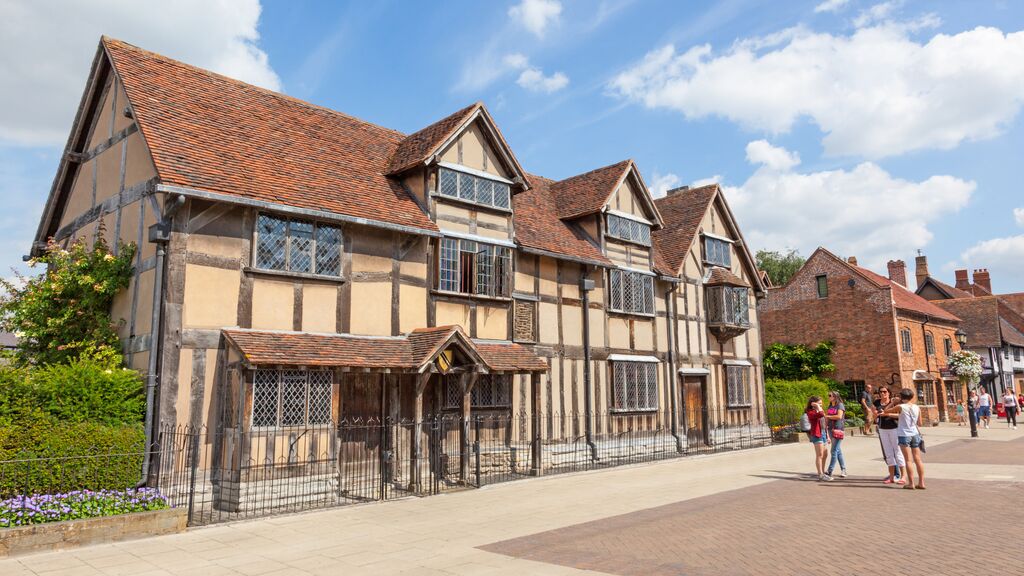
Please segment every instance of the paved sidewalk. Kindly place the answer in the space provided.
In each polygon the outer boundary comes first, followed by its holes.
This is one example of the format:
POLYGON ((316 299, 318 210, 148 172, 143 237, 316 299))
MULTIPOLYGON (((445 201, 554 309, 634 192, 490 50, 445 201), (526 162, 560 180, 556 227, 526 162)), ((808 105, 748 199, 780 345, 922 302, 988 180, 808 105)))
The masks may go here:
MULTIPOLYGON (((982 528, 961 514, 992 508, 991 498, 1024 498, 1024 432, 993 428, 972 442, 964 428, 944 426, 927 430, 929 491, 918 493, 885 487, 876 481, 884 471, 875 437, 851 437, 844 445, 851 478, 828 484, 805 480, 813 465, 810 445, 794 444, 571 475, 550 476, 428 498, 401 500, 196 529, 183 534, 0 561, 0 574, 7 576, 38 574, 97 575, 240 574, 244 575, 367 574, 540 574, 773 574, 830 573, 806 564, 808 539, 799 521, 807 510, 825 510, 830 503, 844 511, 835 525, 847 535, 846 522, 878 541, 870 525, 877 504, 904 511, 941 512, 940 518, 909 521, 917 531, 911 540, 924 557, 947 558, 949 550, 959 549, 982 528), (851 510, 864 510, 868 516, 851 516, 851 510)), ((959 573, 961 566, 944 562, 878 567, 869 559, 855 568, 846 565, 842 573, 914 574, 959 573)), ((970 575, 997 574, 996 567, 975 566, 970 575)), ((842 545, 843 558, 863 547, 842 545)), ((818 544, 827 545, 829 531, 824 527, 818 544)))

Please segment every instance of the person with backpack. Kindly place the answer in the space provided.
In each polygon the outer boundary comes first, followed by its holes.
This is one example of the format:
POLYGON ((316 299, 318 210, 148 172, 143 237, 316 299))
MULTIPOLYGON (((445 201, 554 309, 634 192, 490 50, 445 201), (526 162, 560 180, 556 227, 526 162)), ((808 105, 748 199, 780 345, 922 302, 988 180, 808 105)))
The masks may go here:
POLYGON ((832 481, 832 476, 825 474, 825 460, 828 453, 828 438, 825 423, 825 413, 822 408, 820 396, 814 395, 809 398, 803 415, 801 419, 801 426, 807 433, 815 452, 815 467, 819 481, 832 481))
POLYGON ((847 474, 844 457, 841 449, 841 445, 845 435, 844 429, 845 425, 845 406, 838 391, 829 391, 829 405, 825 416, 826 428, 831 444, 831 458, 826 472, 826 476, 832 477, 836 464, 840 465, 840 477, 845 478, 847 474))
POLYGON ((886 410, 886 413, 896 414, 898 418, 897 436, 900 448, 907 465, 905 469, 907 482, 903 489, 925 489, 924 476, 924 468, 921 454, 924 443, 919 429, 920 421, 920 409, 915 402, 915 392, 909 388, 903 388, 900 393, 901 403, 886 410), (918 477, 916 487, 914 481, 914 471, 915 467, 918 477), (913 468, 911 462, 915 463, 913 468))
POLYGON ((906 463, 898 444, 898 418, 893 414, 885 414, 886 410, 899 404, 891 396, 890 390, 884 386, 879 389, 879 398, 875 401, 876 413, 878 414, 877 427, 883 454, 889 472, 888 477, 883 481, 886 485, 895 483, 901 485, 905 484, 903 477, 906 463))

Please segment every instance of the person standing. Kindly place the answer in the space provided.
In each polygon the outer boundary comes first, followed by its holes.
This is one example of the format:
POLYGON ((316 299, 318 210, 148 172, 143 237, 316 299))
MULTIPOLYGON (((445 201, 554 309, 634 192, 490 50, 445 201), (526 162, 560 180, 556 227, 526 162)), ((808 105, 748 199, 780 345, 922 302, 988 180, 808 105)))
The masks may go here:
POLYGON ((906 481, 905 489, 925 489, 924 476, 924 468, 920 449, 923 442, 919 429, 920 421, 920 409, 915 402, 915 392, 909 388, 903 388, 900 393, 901 403, 886 410, 886 413, 892 413, 898 415, 898 423, 897 432, 900 449, 906 462, 906 481), (915 467, 918 477, 916 487, 914 481, 914 473, 915 467))
POLYGON ((956 401, 956 412, 958 420, 958 427, 964 426, 967 424, 966 419, 966 409, 963 400, 956 401))
POLYGON ((865 387, 860 396, 860 403, 862 407, 864 416, 864 424, 862 428, 863 435, 871 435, 871 426, 876 420, 877 415, 874 408, 873 385, 869 383, 865 387))
POLYGON ((819 481, 832 481, 831 476, 825 474, 825 463, 828 441, 825 424, 825 413, 822 408, 820 396, 813 395, 809 398, 804 412, 808 418, 810 425, 808 436, 815 451, 815 466, 819 481))
POLYGON ((984 421, 984 426, 987 430, 989 428, 992 402, 992 397, 985 388, 982 388, 978 398, 978 419, 979 425, 983 419, 984 421))
POLYGON ((844 457, 841 449, 841 445, 844 438, 845 406, 838 391, 829 391, 829 406, 825 416, 829 440, 831 441, 831 456, 826 475, 832 477, 837 462, 840 467, 840 477, 845 478, 847 474, 844 457))
POLYGON ((902 485, 906 483, 903 478, 906 462, 898 444, 898 416, 894 414, 886 414, 885 410, 898 404, 891 398, 891 393, 887 387, 881 387, 879 391, 879 397, 875 405, 878 416, 877 428, 884 458, 888 467, 889 474, 883 483, 888 484, 896 483, 902 485))
POLYGON ((1013 430, 1017 428, 1016 416, 1018 411, 1018 400, 1015 392, 1011 389, 1005 389, 1003 399, 1004 409, 1006 416, 1008 428, 1012 426, 1013 430))

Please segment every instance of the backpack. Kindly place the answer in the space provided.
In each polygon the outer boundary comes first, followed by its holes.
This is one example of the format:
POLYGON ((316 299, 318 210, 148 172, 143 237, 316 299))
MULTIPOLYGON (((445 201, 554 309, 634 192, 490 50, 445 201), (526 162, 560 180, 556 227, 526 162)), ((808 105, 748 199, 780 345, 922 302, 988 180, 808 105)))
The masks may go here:
POLYGON ((812 428, 810 420, 807 412, 804 412, 801 417, 800 422, 800 430, 803 432, 810 432, 812 428))

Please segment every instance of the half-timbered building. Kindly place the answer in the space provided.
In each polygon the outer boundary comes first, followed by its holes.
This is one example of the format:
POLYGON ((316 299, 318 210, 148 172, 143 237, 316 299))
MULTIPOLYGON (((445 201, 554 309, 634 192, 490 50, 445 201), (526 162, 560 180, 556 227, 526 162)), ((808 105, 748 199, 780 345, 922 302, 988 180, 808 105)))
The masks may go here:
POLYGON ((418 483, 423 421, 435 415, 509 414, 527 416, 509 424, 509 437, 536 456, 540 442, 568 439, 591 447, 622 430, 662 430, 679 445, 727 441, 731 428, 763 422, 764 406, 755 300, 764 290, 749 251, 719 187, 681 188, 655 201, 631 159, 557 181, 525 172, 484 105, 476 103, 409 135, 199 69, 112 39, 102 39, 32 250, 104 235, 110 243, 138 243, 133 281, 112 307, 129 365, 147 374, 151 432, 174 423, 240 431, 228 445, 217 445, 212 433, 202 446, 222 460, 276 461, 306 454, 344 451, 334 434, 305 432, 313 427, 373 419, 414 422, 402 440, 376 439, 413 460, 401 482, 418 483))

